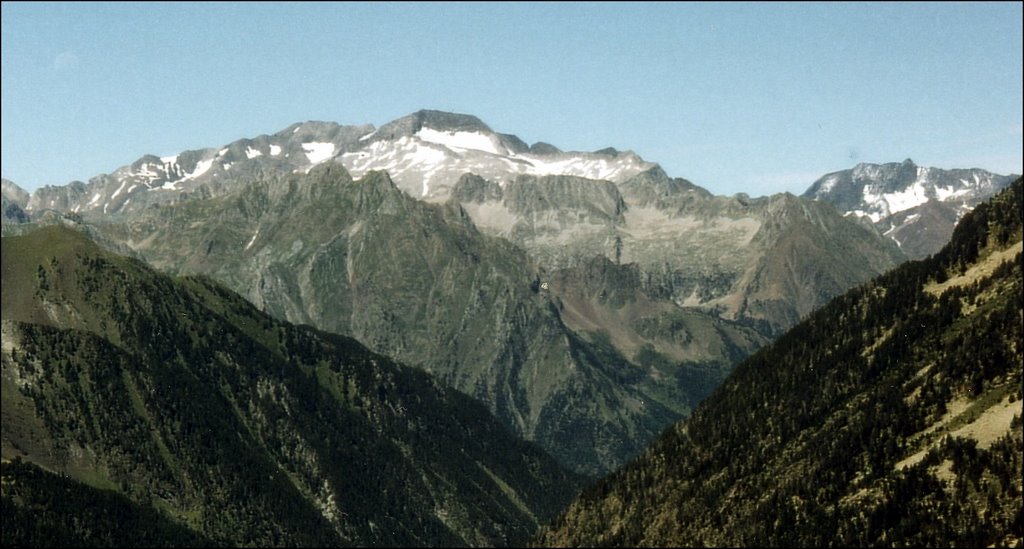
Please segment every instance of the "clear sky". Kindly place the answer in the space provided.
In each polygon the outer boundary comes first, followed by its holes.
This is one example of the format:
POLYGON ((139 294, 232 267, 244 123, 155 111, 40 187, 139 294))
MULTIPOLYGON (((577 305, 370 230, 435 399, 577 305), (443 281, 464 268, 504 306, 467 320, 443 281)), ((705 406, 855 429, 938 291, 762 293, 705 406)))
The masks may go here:
POLYGON ((474 114, 498 132, 515 134, 527 142, 546 141, 566 150, 628 149, 718 194, 802 192, 819 176, 863 162, 897 162, 909 157, 920 165, 947 168, 980 167, 1000 174, 1022 173, 1022 3, 720 3, 242 3, 2 3, 2 26, 2 175, 29 190, 110 172, 146 154, 168 155, 278 131, 295 122, 315 120, 378 125, 424 108, 474 114))

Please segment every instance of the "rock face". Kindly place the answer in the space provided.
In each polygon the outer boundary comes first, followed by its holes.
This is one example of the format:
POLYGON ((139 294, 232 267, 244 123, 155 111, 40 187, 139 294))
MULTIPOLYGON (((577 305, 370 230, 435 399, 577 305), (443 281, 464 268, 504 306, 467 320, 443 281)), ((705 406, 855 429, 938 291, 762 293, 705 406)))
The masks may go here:
POLYGON ((3 528, 4 545, 44 544, 77 533, 74 543, 127 545, 168 535, 187 541, 191 536, 153 520, 136 522, 129 531, 120 522, 135 514, 163 519, 223 545, 384 546, 519 545, 573 496, 581 480, 536 446, 516 438, 480 404, 428 375, 371 352, 351 339, 277 321, 208 278, 169 278, 137 262, 99 249, 80 232, 54 225, 21 236, 3 238, 2 355, 2 444, 5 520, 17 516, 17 527, 3 528), (21 473, 8 485, 8 461, 15 458, 61 474, 59 491, 40 474, 21 473), (88 511, 63 502, 90 501, 88 511), (97 521, 82 525, 74 517, 97 521))
POLYGON ((617 184, 563 176, 520 176, 503 186, 474 175, 464 176, 453 188, 452 199, 460 204, 483 232, 508 239, 522 247, 547 269, 571 269, 601 255, 618 264, 636 264, 645 293, 653 299, 709 313, 758 328, 766 337, 775 336, 845 289, 897 264, 904 256, 870 227, 841 217, 831 207, 786 195, 754 199, 743 197, 717 197, 683 179, 671 179, 657 166, 617 184))
POLYGON ((30 199, 30 194, 15 183, 6 179, 0 179, 0 191, 2 191, 2 198, 8 202, 22 208, 26 207, 30 199))
POLYGON ((13 202, 9 202, 7 198, 5 197, 0 198, 0 216, 2 216, 2 222, 4 225, 13 224, 27 223, 30 219, 29 215, 17 204, 13 202))
POLYGON ((532 542, 538 546, 870 546, 882 544, 924 546, 1019 546, 1021 542, 1022 436, 1022 303, 1022 183, 1020 178, 1007 189, 962 218, 948 246, 927 260, 910 262, 844 294, 741 364, 689 418, 669 429, 637 459, 592 486, 532 542))
POLYGON ((859 164, 851 169, 827 174, 815 182, 802 196, 832 203, 843 213, 869 219, 886 235, 898 243, 909 258, 922 258, 937 252, 948 240, 958 219, 978 204, 990 198, 1016 179, 1018 175, 999 175, 978 169, 960 169, 946 170, 918 166, 908 159, 901 163, 873 164, 859 164))

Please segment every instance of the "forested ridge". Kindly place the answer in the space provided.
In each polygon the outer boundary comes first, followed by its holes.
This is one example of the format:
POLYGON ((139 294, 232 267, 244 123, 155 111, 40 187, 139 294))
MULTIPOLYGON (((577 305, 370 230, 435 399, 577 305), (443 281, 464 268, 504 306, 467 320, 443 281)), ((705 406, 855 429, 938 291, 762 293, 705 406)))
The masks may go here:
POLYGON ((1021 399, 1022 365, 1021 182, 1019 178, 1011 187, 963 217, 948 245, 934 257, 906 264, 837 298, 744 362, 690 417, 668 430, 636 460, 584 490, 582 496, 532 541, 539 546, 860 546, 875 545, 960 546, 1019 545, 1022 538, 1022 458, 1021 399))
POLYGON ((513 437, 479 402, 443 386, 431 376, 371 352, 352 339, 274 320, 235 294, 205 278, 169 278, 136 261, 102 251, 80 233, 61 227, 47 227, 21 237, 3 238, 3 467, 4 545, 54 545, 78 536, 83 544, 112 545, 202 543, 267 546, 412 545, 514 545, 520 543, 573 496, 580 481, 534 445, 513 437))
POLYGON ((59 474, 47 471, 20 458, 0 463, 0 481, 3 487, 2 507, 4 546, 88 547, 124 545, 129 539, 136 547, 204 547, 217 546, 213 541, 171 520, 151 507, 139 505, 117 491, 97 489, 59 474))

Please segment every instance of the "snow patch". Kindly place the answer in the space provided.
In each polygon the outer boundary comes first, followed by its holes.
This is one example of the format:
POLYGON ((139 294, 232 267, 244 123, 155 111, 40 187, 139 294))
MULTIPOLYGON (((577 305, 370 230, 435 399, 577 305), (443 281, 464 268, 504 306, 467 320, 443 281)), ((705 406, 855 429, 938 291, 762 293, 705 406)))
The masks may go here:
POLYGON ((119 188, 112 194, 111 199, 114 199, 121 193, 125 186, 127 182, 127 180, 123 180, 119 188))
POLYGON ((498 144, 492 143, 487 135, 473 132, 443 132, 424 127, 413 136, 404 136, 395 140, 379 140, 365 143, 360 150, 342 152, 337 158, 356 179, 370 170, 386 170, 396 183, 408 193, 425 198, 442 199, 446 197, 446 190, 462 173, 471 172, 496 182, 502 186, 519 175, 565 175, 620 182, 655 165, 629 153, 611 156, 588 153, 565 153, 550 155, 517 154, 514 158, 498 144))
POLYGON ((259 234, 259 229, 257 229, 257 230, 252 237, 248 244, 246 245, 245 250, 247 250, 253 245, 257 238, 259 234))
POLYGON ((497 149, 489 136, 476 132, 455 132, 451 131, 445 132, 439 131, 424 127, 414 135, 421 140, 442 145, 451 149, 473 150, 477 150, 494 154, 501 154, 501 152, 497 149))
MULTIPOLYGON (((911 214, 904 220, 902 224, 898 225, 894 225, 882 234, 884 236, 889 236, 894 233, 914 223, 917 219, 921 217, 920 214, 911 214)), ((901 248, 902 244, 898 239, 894 239, 901 248)))
POLYGON ((246 150, 246 155, 248 159, 253 159, 262 155, 262 152, 256 149, 250 148, 252 147, 247 147, 246 150))
POLYGON ((165 165, 169 164, 173 164, 177 163, 178 155, 172 155, 174 156, 160 157, 160 159, 165 165))
POLYGON ((214 162, 214 159, 210 159, 208 160, 203 160, 198 162, 193 172, 185 176, 185 177, 180 180, 183 181, 194 179, 202 175, 208 171, 212 166, 214 162))
POLYGON ((821 185, 818 192, 820 194, 827 193, 831 191, 839 181, 839 176, 833 175, 827 178, 821 185))
MULTIPOLYGON (((928 201, 927 188, 923 181, 918 180, 904 190, 890 193, 878 193, 874 186, 866 186, 863 193, 864 201, 877 210, 878 219, 921 205, 928 201)), ((877 222, 873 214, 871 219, 877 222)))
POLYGON ((214 164, 215 158, 213 158, 206 160, 202 160, 198 162, 194 170, 177 180, 173 181, 168 181, 158 188, 160 190, 179 190, 177 186, 179 183, 195 179, 209 171, 214 164))
POLYGON ((281 150, 282 150, 280 146, 276 145, 270 145, 270 155, 275 156, 279 154, 280 154, 281 150))
POLYGON ((520 157, 526 159, 531 167, 526 172, 535 175, 569 175, 599 180, 612 180, 625 173, 635 173, 642 168, 630 157, 622 157, 614 159, 585 157, 586 156, 572 156, 560 159, 547 159, 524 155, 520 157))
POLYGON ((314 164, 320 163, 326 160, 332 156, 336 147, 333 143, 325 142, 311 142, 309 143, 303 143, 302 146, 309 161, 314 164))
POLYGON ((154 171, 154 169, 164 171, 165 169, 165 165, 158 165, 147 162, 139 166, 139 171, 136 175, 149 179, 151 181, 157 178, 161 175, 158 171, 154 171))
POLYGON ((380 141, 373 143, 364 151, 351 153, 344 153, 341 157, 342 162, 354 177, 359 177, 371 170, 387 170, 392 177, 411 170, 416 170, 420 172, 433 172, 443 165, 448 155, 442 150, 433 146, 424 146, 419 142, 408 137, 403 137, 394 142, 380 141))
POLYGON ((971 193, 969 188, 956 189, 951 186, 949 187, 935 187, 936 198, 941 201, 946 201, 971 193))
POLYGON ((853 210, 848 213, 860 217, 868 217, 874 223, 876 223, 882 219, 886 215, 876 212, 868 212, 861 210, 853 210))

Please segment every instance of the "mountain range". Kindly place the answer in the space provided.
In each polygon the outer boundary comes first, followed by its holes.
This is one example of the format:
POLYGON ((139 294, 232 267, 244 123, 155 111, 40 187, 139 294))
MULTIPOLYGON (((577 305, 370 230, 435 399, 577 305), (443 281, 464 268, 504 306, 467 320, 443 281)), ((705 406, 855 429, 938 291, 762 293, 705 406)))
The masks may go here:
POLYGON ((516 545, 565 507, 588 476, 607 474, 535 539, 540 544, 823 544, 830 527, 844 543, 867 544, 889 539, 999 543, 1015 539, 1008 499, 1019 492, 1019 462, 1004 455, 1021 442, 977 433, 1012 420, 1020 395, 1019 354, 1020 297, 1020 184, 984 203, 1012 180, 985 172, 868 164, 824 176, 802 195, 718 196, 626 150, 570 151, 496 132, 471 115, 422 110, 379 127, 307 121, 268 135, 161 158, 150 154, 109 174, 29 193, 3 179, 3 510, 28 526, 5 531, 4 545, 86 539, 93 545, 128 535, 160 545, 516 545), (982 529, 959 523, 912 536, 913 528, 965 510, 981 512, 984 493, 989 499, 982 529), (898 512, 904 492, 922 493, 923 504, 898 512), (950 245, 940 250, 943 231, 959 221, 950 245), (928 257, 875 278, 914 257, 928 257), (772 509, 785 510, 766 528, 772 509))
POLYGON ((227 193, 261 174, 307 173, 312 167, 326 162, 343 164, 357 179, 372 170, 387 170, 399 187, 411 196, 437 202, 447 199, 452 185, 466 172, 502 181, 519 174, 558 174, 603 179, 620 180, 655 166, 632 153, 606 149, 595 152, 564 152, 541 142, 529 147, 515 136, 496 133, 474 116, 433 111, 420 111, 376 128, 372 125, 347 125, 313 121, 294 124, 274 134, 238 140, 225 146, 192 150, 169 156, 146 155, 110 173, 94 176, 86 183, 77 180, 62 186, 46 186, 38 189, 22 207, 30 210, 55 209, 88 215, 136 212, 150 205, 178 201, 189 196, 209 197, 227 193))
POLYGON ((443 382, 481 400, 515 433, 538 442, 565 464, 587 475, 609 471, 640 451, 663 428, 687 414, 739 361, 842 292, 905 261, 907 255, 873 225, 835 209, 824 194, 817 201, 786 194, 758 198, 717 196, 627 151, 569 152, 495 132, 473 115, 420 111, 381 126, 307 122, 267 135, 167 157, 146 156, 109 174, 26 193, 4 180, 5 234, 17 234, 24 222, 72 224, 112 251, 137 257, 171 274, 209 274, 275 317, 354 337, 374 350, 437 375, 443 382))

